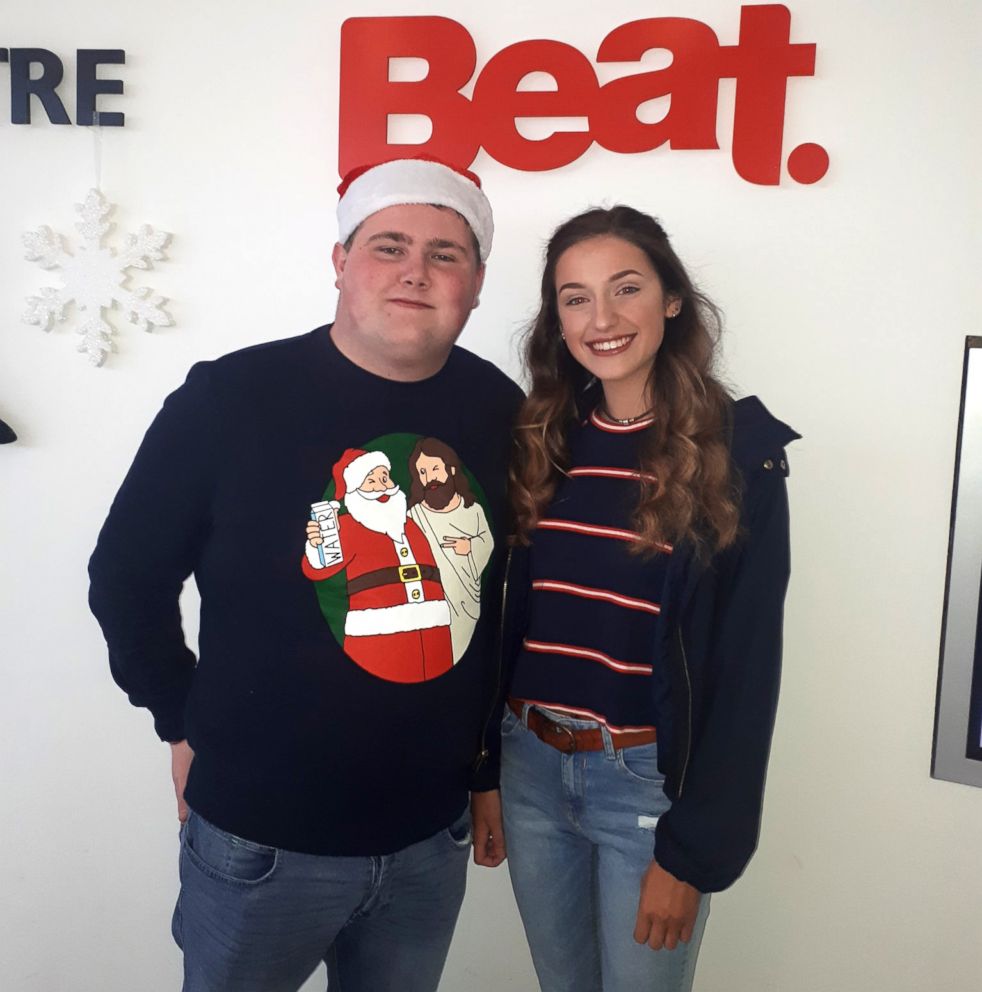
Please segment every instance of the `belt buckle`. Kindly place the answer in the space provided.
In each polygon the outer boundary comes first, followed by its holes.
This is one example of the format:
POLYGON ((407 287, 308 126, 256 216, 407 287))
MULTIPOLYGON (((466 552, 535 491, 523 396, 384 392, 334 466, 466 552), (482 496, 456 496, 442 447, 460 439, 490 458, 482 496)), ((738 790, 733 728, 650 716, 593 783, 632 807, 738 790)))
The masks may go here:
POLYGON ((568 735, 570 748, 568 753, 575 753, 577 750, 577 744, 575 735, 572 729, 558 722, 546 718, 549 731, 554 734, 564 734, 568 735))
POLYGON ((397 566, 399 573, 399 578, 402 583, 406 583, 420 580, 421 576, 420 569, 418 564, 410 564, 408 565, 401 565, 397 566))

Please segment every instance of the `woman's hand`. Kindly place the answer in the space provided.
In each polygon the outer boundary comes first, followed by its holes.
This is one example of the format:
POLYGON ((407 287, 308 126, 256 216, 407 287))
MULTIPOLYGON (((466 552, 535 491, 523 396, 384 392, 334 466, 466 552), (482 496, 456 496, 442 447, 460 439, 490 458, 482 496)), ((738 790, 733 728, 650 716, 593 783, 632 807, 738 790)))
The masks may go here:
POLYGON ((653 950, 675 949, 680 941, 685 943, 691 938, 700 902, 700 892, 690 885, 677 879, 653 860, 642 877, 638 912, 634 934, 635 941, 648 944, 653 950))
POLYGON ((506 855, 500 794, 499 790, 471 793, 471 809, 473 844, 473 855, 475 864, 487 867, 497 867, 505 860, 506 855))

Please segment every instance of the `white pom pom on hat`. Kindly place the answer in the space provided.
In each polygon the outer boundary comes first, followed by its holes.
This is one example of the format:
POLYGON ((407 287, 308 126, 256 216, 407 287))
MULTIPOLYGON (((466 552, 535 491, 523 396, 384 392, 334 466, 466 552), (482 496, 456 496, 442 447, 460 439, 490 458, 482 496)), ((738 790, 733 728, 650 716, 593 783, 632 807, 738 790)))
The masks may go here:
POLYGON ((361 223, 372 214, 391 206, 406 204, 429 204, 452 208, 464 217, 476 237, 482 263, 489 257, 493 236, 493 218, 490 203, 481 189, 479 178, 470 171, 456 168, 432 158, 419 157, 398 159, 355 169, 347 174, 338 189, 340 198, 337 209, 338 239, 343 245, 361 223))

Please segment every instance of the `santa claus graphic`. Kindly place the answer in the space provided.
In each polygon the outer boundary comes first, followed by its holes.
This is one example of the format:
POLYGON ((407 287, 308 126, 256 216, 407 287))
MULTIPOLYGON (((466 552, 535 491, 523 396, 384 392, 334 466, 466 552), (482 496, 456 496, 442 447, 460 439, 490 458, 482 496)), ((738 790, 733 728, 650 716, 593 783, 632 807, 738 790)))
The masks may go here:
POLYGON ((308 523, 303 572, 316 582, 346 571, 349 608, 345 621, 344 651, 370 673, 395 682, 416 682, 434 678, 452 668, 451 615, 431 547, 415 522, 407 517, 407 496, 390 477, 391 462, 383 452, 348 449, 333 467, 338 509, 342 503, 348 513, 336 517, 337 537, 332 555, 324 556, 322 527, 315 519, 308 523))

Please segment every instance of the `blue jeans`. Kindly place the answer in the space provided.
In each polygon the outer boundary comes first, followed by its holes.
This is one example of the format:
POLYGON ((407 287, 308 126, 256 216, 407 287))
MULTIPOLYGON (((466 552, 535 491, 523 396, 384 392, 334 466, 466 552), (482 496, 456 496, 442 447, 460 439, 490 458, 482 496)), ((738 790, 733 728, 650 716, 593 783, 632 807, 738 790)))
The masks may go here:
POLYGON ((327 857, 297 853, 257 844, 225 833, 192 811, 182 831, 180 866, 181 888, 172 924, 173 936, 184 953, 184 992, 295 992, 324 960, 327 964, 330 989, 342 992, 436 992, 464 893, 470 837, 469 813, 465 812, 451 827, 395 853, 376 857, 327 857))
MULTIPOLYGON (((564 754, 540 740, 507 708, 502 725, 502 798, 510 875, 542 992, 687 992, 691 989, 698 951, 709 909, 709 895, 703 895, 692 939, 673 950, 654 951, 633 941, 642 874, 653 858, 655 820, 671 806, 662 789, 663 779, 657 768, 657 744, 643 745, 615 751, 605 729, 605 750, 564 754)), ((570 727, 595 727, 594 722, 562 719, 570 727)))

